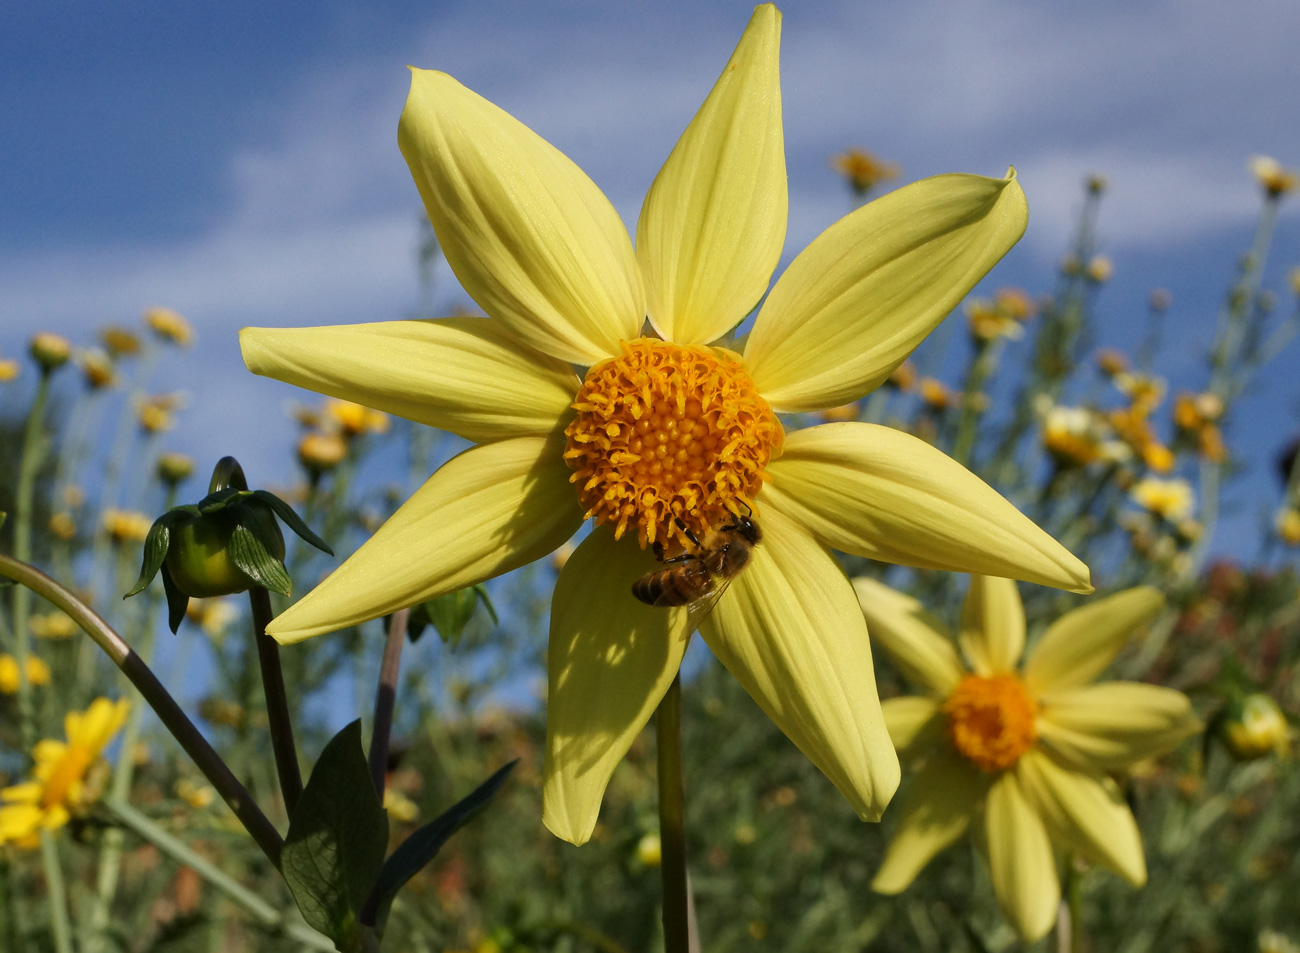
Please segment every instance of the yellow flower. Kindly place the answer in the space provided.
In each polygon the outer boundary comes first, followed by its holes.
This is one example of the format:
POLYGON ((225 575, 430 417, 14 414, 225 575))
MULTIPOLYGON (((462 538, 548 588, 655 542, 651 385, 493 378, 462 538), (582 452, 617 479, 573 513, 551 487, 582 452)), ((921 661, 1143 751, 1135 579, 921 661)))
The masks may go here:
POLYGON ((136 511, 126 511, 110 508, 105 511, 103 519, 105 527, 113 541, 118 544, 144 541, 153 522, 147 515, 136 511))
POLYGON ((137 405, 137 416, 141 427, 146 433, 157 434, 170 429, 174 422, 174 412, 184 404, 184 397, 178 393, 154 395, 139 401, 137 405))
POLYGON ((216 791, 209 785, 199 785, 188 779, 182 778, 176 783, 175 790, 178 797, 193 809, 202 810, 211 806, 215 802, 216 791))
POLYGON ((141 346, 139 337, 131 330, 118 326, 107 326, 99 332, 100 339, 108 353, 114 358, 134 356, 140 352, 141 346))
POLYGON ((897 178, 900 170, 896 164, 881 161, 864 149, 854 147, 834 156, 831 161, 832 166, 849 184, 855 195, 864 196, 877 184, 897 178))
POLYGON ((1275 522, 1275 528, 1280 538, 1289 546, 1295 546, 1300 545, 1300 510, 1293 507, 1287 507, 1279 512, 1275 522))
POLYGON ((1101 284, 1107 282, 1113 276, 1114 266, 1110 259, 1105 256, 1096 255, 1088 263, 1086 269, 1086 276, 1092 283, 1101 284))
POLYGON ((386 433, 390 427, 390 421, 388 415, 351 401, 335 399, 326 401, 325 410, 325 418, 330 421, 348 436, 356 436, 368 433, 386 433))
POLYGON ((1195 504, 1195 497, 1193 489, 1187 481, 1182 479, 1164 480, 1153 478, 1145 478, 1137 483, 1131 492, 1132 497, 1140 506, 1170 523, 1178 523, 1190 516, 1195 504))
POLYGON ((116 381, 116 373, 111 358, 104 351, 97 349, 92 349, 81 354, 78 359, 85 383, 92 390, 100 390, 112 386, 116 381))
POLYGON ((636 856, 639 863, 646 867, 659 867, 662 862, 662 847, 660 835, 656 833, 647 833, 639 841, 636 848, 636 856))
POLYGON ((38 742, 33 751, 35 766, 29 780, 0 791, 0 844, 11 842, 26 848, 37 846, 40 831, 60 828, 94 801, 99 793, 94 777, 104 749, 124 723, 129 705, 125 699, 115 702, 99 697, 83 712, 69 712, 65 717, 65 741, 46 739, 38 742))
POLYGON ((208 598, 206 599, 190 599, 186 608, 186 617, 198 625, 210 637, 219 637, 239 616, 239 610, 228 600, 220 598, 208 598))
POLYGON ((382 804, 391 819, 404 823, 412 823, 419 815, 418 805, 403 793, 391 787, 386 787, 382 804))
MULTIPOLYGON (((17 660, 11 654, 0 654, 0 694, 14 695, 19 691, 20 675, 17 660)), ((34 656, 29 655, 26 660, 26 679, 32 686, 48 685, 52 672, 44 661, 34 656)))
POLYGON ((21 371, 21 365, 17 360, 11 359, 0 359, 0 384, 14 380, 21 371))
POLYGON ((167 308, 156 307, 144 311, 144 322, 160 339, 187 348, 191 345, 194 335, 192 327, 184 317, 175 311, 167 308))
POLYGON ((1252 760, 1271 754, 1283 756, 1290 750, 1290 726, 1285 716, 1271 696, 1258 692, 1232 704, 1222 726, 1224 741, 1230 752, 1240 760, 1252 760))
POLYGON ((1044 414, 1042 438, 1044 446, 1060 466, 1085 466, 1103 457, 1103 450, 1106 445, 1107 432, 1103 420, 1088 408, 1050 405, 1044 414))
POLYGON ((1054 922, 1060 897, 1054 845, 1107 868, 1140 887, 1147 872, 1138 827, 1110 774, 1166 751, 1200 727, 1187 698, 1176 690, 1130 682, 1092 683, 1137 630, 1160 613, 1165 601, 1149 586, 1130 589, 1069 612, 1052 624, 1017 669, 1025 638, 1024 613, 1016 583, 1008 579, 974 576, 964 605, 957 644, 930 628, 919 602, 868 578, 853 581, 873 637, 905 675, 928 693, 884 701, 886 723, 901 756, 920 765, 898 808, 898 825, 872 888, 893 895, 906 888, 929 860, 979 820, 995 891, 1004 914, 1028 942, 1042 937, 1054 922))
POLYGON ((1252 174, 1270 199, 1277 199, 1293 190, 1300 179, 1295 171, 1284 167, 1276 160, 1267 156, 1255 156, 1250 161, 1249 166, 1252 174))
POLYGON ((47 614, 31 616, 29 620, 29 629, 36 638, 56 639, 65 639, 73 636, 80 631, 76 623, 65 613, 57 609, 47 614))
POLYGON ((504 573, 556 550, 590 517, 597 523, 564 565, 555 589, 550 623, 544 821, 555 834, 579 844, 590 838, 607 781, 677 674, 691 628, 687 610, 647 606, 631 594, 632 583, 690 540, 750 509, 764 539, 701 628, 705 641, 760 705, 866 818, 878 818, 898 782, 898 766, 880 716, 866 631, 853 592, 829 549, 920 566, 994 572, 1087 592, 1088 569, 966 469, 916 438, 881 426, 842 421, 784 434, 775 412, 814 413, 860 399, 885 379, 1023 233, 1027 212, 1017 179, 952 174, 921 181, 868 204, 835 224, 799 255, 768 294, 740 353, 717 345, 764 296, 785 241, 787 198, 778 67, 780 13, 760 5, 718 81, 651 186, 639 219, 636 250, 611 204, 576 165, 522 124, 443 73, 415 70, 398 138, 451 269, 488 316, 309 329, 244 329, 240 341, 250 370, 453 432, 477 445, 449 461, 351 558, 268 629, 286 644, 346 627, 504 573), (640 337, 647 315, 656 335, 640 337))

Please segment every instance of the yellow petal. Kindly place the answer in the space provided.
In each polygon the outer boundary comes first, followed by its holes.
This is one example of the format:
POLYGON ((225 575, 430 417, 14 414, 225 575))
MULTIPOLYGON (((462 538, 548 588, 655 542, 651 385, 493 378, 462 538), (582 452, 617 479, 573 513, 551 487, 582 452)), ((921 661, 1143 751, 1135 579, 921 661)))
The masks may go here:
POLYGON ((561 455, 562 442, 534 437, 524 437, 470 448, 441 467, 361 548, 323 582, 273 621, 266 631, 285 644, 357 624, 485 580, 525 564, 555 549, 577 530, 583 516, 561 455))
POLYGON ((720 78, 659 172, 644 202, 637 230, 637 256, 645 278, 649 318, 664 337, 680 344, 710 343, 740 322, 766 291, 784 244, 788 206, 779 78, 780 14, 772 4, 759 6, 720 78))
POLYGON ((648 551, 642 551, 631 536, 617 542, 607 528, 595 528, 565 563, 553 595, 548 654, 548 702, 543 821, 555 835, 578 845, 588 840, 595 825, 603 793, 613 771, 656 708, 677 673, 687 644, 686 611, 649 607, 631 596, 631 586, 640 576, 660 565, 648 551))
MULTIPOLYGON (((908 680, 940 697, 948 695, 965 675, 966 670, 952 641, 939 633, 928 620, 923 605, 913 597, 899 592, 869 577, 856 577, 853 583, 870 635, 908 680)), ((762 502, 769 502, 766 492, 762 502)))
POLYGON ((10 842, 16 842, 28 839, 38 830, 44 817, 44 813, 40 808, 30 804, 20 804, 0 808, 0 845, 10 842))
POLYGON ((1104 771, 1122 769, 1144 759, 1165 753, 1202 728, 1186 694, 1160 686, 1128 682, 1107 682, 1059 692, 1043 697, 1038 726, 1040 741, 1074 763, 1104 771))
POLYGON ((529 346, 560 359, 586 365, 617 352, 617 342, 637 336, 646 310, 630 238, 615 210, 598 188, 571 160, 517 120, 443 73, 413 69, 411 86, 397 137, 447 261, 467 293, 485 310, 529 346))
POLYGON ((900 756, 909 755, 942 742, 944 729, 944 719, 939 716, 939 703, 931 698, 916 696, 904 696, 883 700, 882 712, 891 741, 900 756))
POLYGON ((700 630, 710 648, 775 723, 836 786, 863 819, 877 820, 899 783, 899 765, 880 712, 866 626, 853 591, 838 565, 801 527, 773 511, 764 510, 763 541, 755 548, 749 565, 736 578, 700 630))
POLYGON ((961 644, 975 671, 982 675, 1005 674, 1016 670, 1025 641, 1025 619, 1023 606, 1015 580, 992 576, 972 575, 962 613, 961 644))
POLYGON ((993 785, 988 794, 985 820, 989 860, 994 888, 1003 913, 1026 942, 1033 942, 1044 936, 1054 923, 1060 899, 1060 886, 1051 845, 1045 826, 1019 786, 1015 772, 1006 770, 993 785))
POLYGON ((967 829, 974 810, 988 785, 987 778, 961 758, 946 753, 931 759, 919 770, 906 789, 898 810, 898 826, 886 850, 885 857, 871 885, 877 893, 893 895, 907 888, 920 871, 935 855, 958 839, 967 829))
POLYGON ((1087 684, 1102 673, 1139 627, 1153 620, 1163 611, 1165 600, 1159 590, 1144 586, 1125 590, 1068 612, 1051 625, 1031 651, 1026 662, 1024 676, 1031 688, 1044 695, 1087 684))
POLYGON ((1019 759, 1014 770, 1025 796, 1046 826, 1053 841, 1095 863, 1107 867, 1139 888, 1146 882, 1146 868, 1141 839, 1135 820, 1116 784, 1104 775, 1092 775, 1062 766, 1045 753, 1032 749, 1019 759))
POLYGON ((937 176, 910 185, 875 200, 830 227, 794 260, 763 305, 743 352, 753 378, 763 396, 779 411, 815 411, 853 402, 880 384, 1022 236, 1028 216, 1024 197, 1012 170, 1005 179, 959 174, 937 176))
POLYGON ((0 790, 0 799, 11 804, 38 804, 43 794, 43 785, 33 782, 25 782, 17 785, 10 786, 0 790))
POLYGON ((477 443, 551 433, 568 410, 579 383, 570 365, 522 345, 498 323, 484 318, 449 318, 425 321, 400 321, 344 326, 287 329, 245 328, 239 334, 244 361, 252 372, 451 432, 477 443))
POLYGON ((783 456, 768 465, 772 482, 764 489, 762 502, 769 502, 796 518, 830 548, 869 558, 925 568, 1007 577, 1075 591, 1090 592, 1088 568, 975 475, 924 441, 890 428, 855 422, 824 424, 787 434, 783 456))

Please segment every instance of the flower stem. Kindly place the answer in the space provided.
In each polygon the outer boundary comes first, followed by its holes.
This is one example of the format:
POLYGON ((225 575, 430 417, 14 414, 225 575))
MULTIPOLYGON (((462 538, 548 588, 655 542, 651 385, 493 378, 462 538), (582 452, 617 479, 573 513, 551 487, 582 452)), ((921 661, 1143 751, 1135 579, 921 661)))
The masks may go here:
MULTIPOLYGON (((31 560, 31 526, 35 480, 43 454, 44 440, 42 431, 49 390, 50 372, 42 371, 26 422, 15 502, 14 557, 25 562, 31 560)), ((30 592, 20 586, 15 589, 13 596, 13 622, 14 654, 18 675, 18 716, 23 747, 30 749, 36 739, 31 685, 28 676, 28 620, 30 613, 30 592)))
POLYGON ((369 753, 369 765, 376 792, 383 802, 390 739, 401 655, 405 640, 410 611, 408 607, 394 613, 390 619, 385 647, 382 659, 375 705, 371 745, 369 753))
POLYGON ((56 953, 72 953, 71 931, 68 916, 66 893, 54 835, 49 831, 42 831, 40 835, 43 864, 47 885, 50 920, 56 953))
POLYGON ((266 634, 266 627, 274 617, 267 590, 256 586, 249 589, 249 595, 272 744, 282 794, 287 812, 291 815, 303 791, 303 783, 297 756, 289 707, 277 642, 266 634))
POLYGON ((663 890, 663 920, 666 953, 690 953, 689 890, 687 875, 684 815, 684 789, 682 763, 681 706, 680 674, 677 674, 659 706, 656 715, 660 826, 663 890))
POLYGON ((71 617, 110 658, 136 687, 164 724, 222 797, 269 859, 278 867, 283 840, 249 793, 199 731, 146 664, 104 620, 68 590, 34 567, 0 553, 0 575, 32 589, 71 617))
POLYGON ((175 861, 191 868, 227 897, 245 909, 264 927, 274 933, 283 933, 311 949, 328 951, 334 949, 334 945, 315 931, 303 925, 285 922, 285 915, 186 844, 158 826, 155 822, 120 799, 109 796, 101 802, 122 824, 175 861))

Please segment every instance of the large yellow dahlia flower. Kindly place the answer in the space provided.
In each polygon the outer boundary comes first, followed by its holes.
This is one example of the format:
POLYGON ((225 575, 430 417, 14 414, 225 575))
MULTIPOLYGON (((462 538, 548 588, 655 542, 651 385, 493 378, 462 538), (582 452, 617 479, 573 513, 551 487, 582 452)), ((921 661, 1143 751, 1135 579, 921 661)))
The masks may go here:
POLYGON ((920 765, 902 800, 897 829, 872 887, 890 895, 904 890, 934 855, 958 839, 977 818, 982 824, 992 881, 1002 911, 1026 940, 1037 940, 1050 930, 1061 896, 1053 847, 1072 852, 1141 886, 1147 877, 1142 845, 1134 818, 1109 774, 1170 749, 1201 726, 1184 694, 1168 688, 1131 682, 1090 683, 1105 669, 1138 628, 1158 615, 1165 603, 1160 592, 1147 586, 1129 589, 1067 613, 1051 625, 1017 669, 1025 641, 1025 616, 1016 584, 1008 579, 973 575, 963 610, 959 646, 931 628, 918 601, 866 577, 853 580, 871 633, 905 675, 928 691, 926 696, 887 699, 882 707, 891 737, 900 754, 920 765))
POLYGON ((792 740, 827 774, 863 817, 877 818, 898 783, 898 763, 880 717, 865 627, 850 586, 827 548, 926 567, 991 572, 1087 591, 1088 569, 983 483, 933 447, 891 429, 847 422, 785 434, 776 413, 837 407, 875 388, 1019 238, 1027 222, 1024 197, 1014 177, 939 176, 886 195, 835 224, 798 256, 768 296, 742 348, 713 347, 762 299, 781 253, 788 213, 777 56, 781 14, 761 5, 715 86, 653 182, 638 223, 636 249, 609 201, 572 161, 513 118, 442 73, 415 70, 398 138, 449 264, 465 289, 489 316, 294 330, 245 329, 240 340, 250 370, 451 431, 477 444, 443 466, 350 560, 267 629, 288 643, 375 617, 516 568, 558 548, 591 516, 597 525, 563 567, 551 615, 544 819, 554 833, 580 844, 590 836, 608 777, 673 681, 686 646, 687 612, 642 605, 629 593, 632 582, 657 565, 653 552, 681 552, 690 537, 752 507, 764 539, 702 630, 708 645, 792 740))

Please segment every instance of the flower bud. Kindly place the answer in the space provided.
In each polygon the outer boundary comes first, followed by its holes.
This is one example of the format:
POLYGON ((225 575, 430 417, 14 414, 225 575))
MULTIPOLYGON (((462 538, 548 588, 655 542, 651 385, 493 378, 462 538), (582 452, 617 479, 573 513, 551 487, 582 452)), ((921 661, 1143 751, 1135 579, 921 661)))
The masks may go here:
POLYGON ((194 461, 186 455, 178 452, 170 452, 160 455, 157 464, 157 472, 159 477, 163 482, 174 486, 188 478, 193 471, 194 461))
MULTIPOLYGON (((238 564, 231 551, 233 536, 241 521, 223 510, 177 522, 170 527, 171 538, 164 564, 175 587, 187 596, 201 598, 233 594, 245 591, 260 583, 238 564)), ((276 521, 259 510, 251 518, 267 535, 261 539, 271 557, 282 561, 285 554, 283 538, 276 521)))
POLYGON ((192 342, 194 334, 191 326, 185 318, 175 311, 167 308, 156 307, 144 311, 145 324, 163 341, 188 348, 192 342))
POLYGON ((90 390, 101 390, 111 386, 115 383, 116 377, 115 371, 111 360, 107 353, 98 349, 92 349, 81 354, 78 362, 86 385, 90 390))
POLYGON ((48 332, 43 332, 34 336, 30 343, 29 350, 32 357, 41 367, 44 372, 48 374, 68 361, 71 353, 71 347, 67 339, 59 335, 48 332))
POLYGON ((1221 736, 1227 749, 1239 760, 1254 760, 1272 753, 1285 754, 1289 747, 1290 730, 1287 720, 1276 703, 1269 695, 1257 692, 1229 705, 1221 727, 1221 736))
POLYGON ((643 836, 637 844, 636 853, 637 859, 643 866, 652 868, 660 866, 662 859, 662 848, 660 835, 656 833, 650 833, 643 836))
POLYGON ((18 361, 11 359, 0 359, 0 383, 4 383, 12 380, 16 378, 20 371, 21 367, 18 361))
POLYGON ((342 436, 336 433, 311 432, 305 435, 298 444, 298 456, 300 464, 314 477, 332 470, 345 459, 348 451, 348 444, 342 436))
POLYGON ((99 335, 100 340, 111 357, 116 358, 135 356, 141 351, 141 343, 139 337, 131 330, 118 326, 108 326, 100 330, 99 335))

